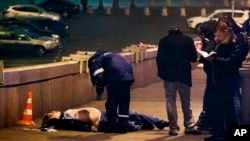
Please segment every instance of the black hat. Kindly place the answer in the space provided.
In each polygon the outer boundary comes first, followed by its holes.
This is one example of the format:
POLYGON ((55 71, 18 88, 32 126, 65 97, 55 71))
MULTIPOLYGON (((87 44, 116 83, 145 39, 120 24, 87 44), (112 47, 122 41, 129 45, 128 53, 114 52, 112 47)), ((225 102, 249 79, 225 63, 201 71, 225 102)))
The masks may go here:
POLYGON ((213 34, 214 29, 216 24, 217 24, 217 21, 213 20, 211 20, 204 22, 200 27, 199 35, 200 34, 205 34, 203 35, 208 36, 212 34, 213 34))

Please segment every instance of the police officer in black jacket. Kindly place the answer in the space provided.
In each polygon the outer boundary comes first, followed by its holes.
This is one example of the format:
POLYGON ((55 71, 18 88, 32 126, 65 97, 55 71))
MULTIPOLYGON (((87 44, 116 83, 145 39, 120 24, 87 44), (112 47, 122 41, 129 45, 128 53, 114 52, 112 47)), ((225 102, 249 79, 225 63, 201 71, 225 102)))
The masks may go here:
POLYGON ((107 91, 107 100, 105 104, 107 115, 109 125, 110 129, 106 132, 126 133, 127 131, 130 100, 130 86, 134 83, 134 79, 132 67, 129 61, 124 57, 116 53, 111 53, 101 49, 96 52, 93 56, 89 58, 88 63, 88 67, 89 67, 92 85, 96 87, 96 91, 97 95, 95 99, 100 100, 105 87, 107 91))
MULTIPOLYGON (((212 93, 213 88, 212 77, 212 67, 211 63, 204 58, 205 57, 200 56, 199 60, 202 64, 203 62, 203 69, 206 74, 206 85, 203 100, 203 104, 202 111, 199 116, 199 120, 197 122, 197 127, 198 125, 200 129, 205 130, 211 130, 211 119, 212 117, 211 110, 214 110, 211 108, 211 104, 213 101, 211 96, 213 92, 212 93)), ((203 23, 200 28, 199 35, 201 39, 202 43, 202 50, 208 52, 208 53, 214 50, 216 42, 215 42, 213 30, 214 30, 215 26, 217 23, 218 22, 214 20, 210 20, 203 23)))

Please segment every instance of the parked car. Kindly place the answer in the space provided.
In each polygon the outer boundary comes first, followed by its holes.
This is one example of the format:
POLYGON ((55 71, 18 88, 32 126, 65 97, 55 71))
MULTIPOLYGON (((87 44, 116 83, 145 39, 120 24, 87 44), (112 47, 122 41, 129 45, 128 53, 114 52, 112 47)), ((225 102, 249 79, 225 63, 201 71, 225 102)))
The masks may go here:
POLYGON ((49 12, 42 8, 38 6, 26 4, 19 4, 15 5, 11 5, 5 8, 2 13, 3 13, 3 19, 19 19, 23 20, 35 18, 49 18, 53 20, 60 20, 61 18, 62 17, 58 14, 54 12, 49 12))
POLYGON ((34 25, 40 28, 54 33, 55 34, 57 34, 61 36, 62 37, 69 36, 70 34, 70 27, 69 22, 63 20, 57 21, 56 21, 49 19, 30 19, 32 20, 28 20, 27 23, 34 25))
POLYGON ((59 35, 54 32, 49 30, 45 30, 44 28, 41 28, 37 26, 34 24, 30 23, 26 21, 14 20, 0 20, 0 27, 11 28, 9 29, 18 28, 29 29, 35 32, 40 35, 45 36, 49 36, 60 39, 60 35, 59 35))
POLYGON ((33 32, 31 31, 33 30, 23 29, 8 29, 1 27, 0 30, 0 51, 1 53, 6 52, 32 52, 37 56, 42 56, 47 52, 56 48, 60 45, 60 41, 57 39, 51 37, 45 36, 41 36, 33 32))
POLYGON ((217 9, 207 14, 207 16, 198 16, 192 17, 187 19, 187 26, 188 28, 198 30, 201 24, 206 21, 211 20, 218 20, 219 17, 223 15, 228 15, 232 16, 236 23, 240 26, 242 26, 243 22, 248 19, 249 15, 248 16, 249 10, 245 10, 235 9, 234 10, 230 9, 217 9))
POLYGON ((65 0, 46 0, 37 5, 41 7, 42 7, 48 11, 52 11, 58 13, 63 17, 68 18, 72 16, 73 15, 75 15, 81 13, 81 6, 79 4, 73 3, 69 1, 65 0))

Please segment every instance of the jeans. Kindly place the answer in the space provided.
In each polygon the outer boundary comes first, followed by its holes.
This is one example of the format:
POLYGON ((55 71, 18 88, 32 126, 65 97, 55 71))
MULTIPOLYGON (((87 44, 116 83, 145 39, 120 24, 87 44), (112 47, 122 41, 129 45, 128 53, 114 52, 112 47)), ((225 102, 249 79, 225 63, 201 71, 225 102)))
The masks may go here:
POLYGON ((189 86, 185 84, 180 82, 176 82, 164 81, 164 85, 166 101, 166 108, 168 116, 170 130, 178 130, 179 128, 178 121, 178 117, 176 103, 177 92, 178 92, 180 97, 182 108, 183 113, 184 117, 184 127, 189 128, 189 127, 193 127, 195 125, 193 119, 192 115, 192 111, 190 107, 190 92, 191 90, 189 86))

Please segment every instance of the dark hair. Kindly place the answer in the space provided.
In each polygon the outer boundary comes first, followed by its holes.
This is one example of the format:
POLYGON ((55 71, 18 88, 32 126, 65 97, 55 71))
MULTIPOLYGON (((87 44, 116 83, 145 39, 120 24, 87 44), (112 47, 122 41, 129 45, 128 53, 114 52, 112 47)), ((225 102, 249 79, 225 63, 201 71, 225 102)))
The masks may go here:
POLYGON ((233 18, 229 15, 223 15, 225 16, 221 16, 218 20, 218 22, 225 22, 229 28, 230 27, 231 27, 234 33, 238 33, 241 32, 241 29, 237 24, 233 18))
POLYGON ((49 117, 48 113, 44 115, 42 119, 42 123, 41 128, 56 128, 54 127, 58 126, 58 121, 62 119, 61 118, 63 114, 63 112, 61 112, 60 119, 51 118, 53 119, 50 118, 52 117, 49 117))
POLYGON ((41 129, 46 128, 60 129, 64 130, 68 130, 85 131, 91 131, 91 124, 84 122, 83 122, 79 120, 71 119, 49 119, 49 118, 48 114, 45 114, 42 119, 42 122, 41 129))
POLYGON ((215 35, 213 34, 215 26, 216 26, 217 22, 218 21, 212 20, 211 20, 204 22, 200 27, 199 34, 204 34, 206 38, 207 37, 215 35))
POLYGON ((48 128, 49 127, 48 124, 50 119, 49 118, 48 114, 45 114, 42 119, 41 129, 42 128, 48 128))

